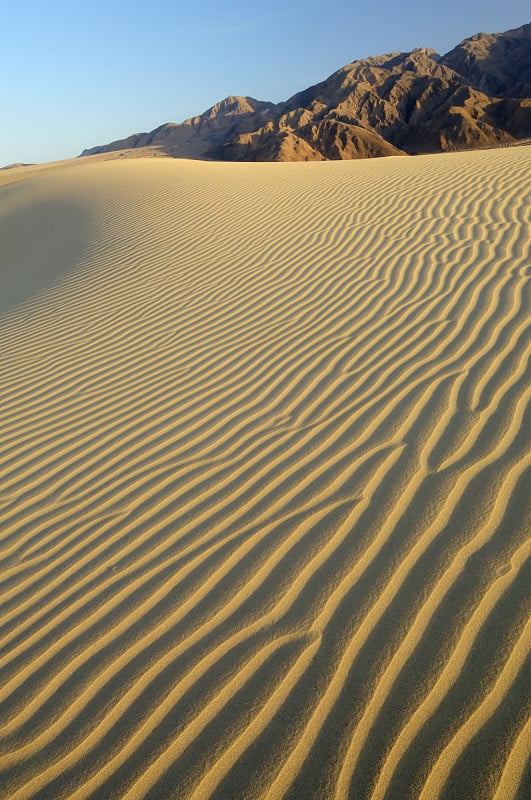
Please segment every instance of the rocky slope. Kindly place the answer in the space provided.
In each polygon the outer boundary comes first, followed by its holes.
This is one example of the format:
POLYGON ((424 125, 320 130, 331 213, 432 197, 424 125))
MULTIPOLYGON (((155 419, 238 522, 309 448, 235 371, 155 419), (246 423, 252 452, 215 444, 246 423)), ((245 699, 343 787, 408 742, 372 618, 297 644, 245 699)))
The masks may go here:
POLYGON ((152 152, 179 157, 250 161, 288 161, 361 158, 391 155, 448 151, 508 143, 531 136, 531 23, 501 34, 478 34, 464 41, 442 58, 431 49, 420 48, 408 53, 396 53, 358 60, 340 69, 325 80, 276 105, 246 97, 228 97, 205 112, 180 124, 168 123, 149 133, 137 134, 110 144, 85 150, 82 155, 150 147, 152 152))

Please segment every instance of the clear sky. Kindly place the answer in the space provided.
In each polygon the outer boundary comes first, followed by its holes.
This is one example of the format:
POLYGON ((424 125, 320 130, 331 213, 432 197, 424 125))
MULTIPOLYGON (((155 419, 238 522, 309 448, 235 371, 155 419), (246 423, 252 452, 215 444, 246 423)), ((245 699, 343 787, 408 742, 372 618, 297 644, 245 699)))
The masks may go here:
POLYGON ((101 144, 172 121, 179 122, 204 110, 229 94, 247 95, 276 102, 324 78, 346 63, 367 56, 424 46, 445 53, 463 39, 479 31, 500 32, 529 22, 529 0, 445 0, 437 4, 427 0, 260 0, 205 0, 195 3, 191 0, 26 0, 19 2, 0 1, 1 44, 0 163, 47 161, 78 155, 83 148, 101 144))

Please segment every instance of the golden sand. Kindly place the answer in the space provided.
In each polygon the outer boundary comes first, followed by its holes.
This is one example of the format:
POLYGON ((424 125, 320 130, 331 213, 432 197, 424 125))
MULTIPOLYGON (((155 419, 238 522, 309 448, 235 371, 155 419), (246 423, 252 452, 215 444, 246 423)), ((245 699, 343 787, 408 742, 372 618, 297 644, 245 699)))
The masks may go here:
POLYGON ((521 148, 449 155, 305 164, 230 164, 154 159, 103 161, 91 158, 47 168, 12 169, 0 174, 0 518, 0 796, 12 800, 181 799, 250 800, 522 800, 530 790, 530 737, 531 463, 529 149, 521 148))

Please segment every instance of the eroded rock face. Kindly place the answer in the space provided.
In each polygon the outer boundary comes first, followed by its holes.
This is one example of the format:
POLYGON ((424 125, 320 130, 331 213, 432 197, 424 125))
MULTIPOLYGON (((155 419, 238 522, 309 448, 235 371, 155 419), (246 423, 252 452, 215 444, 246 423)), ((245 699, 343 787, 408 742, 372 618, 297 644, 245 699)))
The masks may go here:
POLYGON ((391 155, 437 152, 502 144, 531 136, 531 24, 500 34, 475 34, 441 58, 434 50, 419 48, 409 53, 395 53, 359 60, 345 66, 321 82, 277 105, 245 97, 230 96, 203 113, 180 124, 168 123, 149 133, 138 134, 110 144, 85 150, 82 155, 120 150, 150 147, 175 157, 254 161, 287 161, 364 158, 391 155))

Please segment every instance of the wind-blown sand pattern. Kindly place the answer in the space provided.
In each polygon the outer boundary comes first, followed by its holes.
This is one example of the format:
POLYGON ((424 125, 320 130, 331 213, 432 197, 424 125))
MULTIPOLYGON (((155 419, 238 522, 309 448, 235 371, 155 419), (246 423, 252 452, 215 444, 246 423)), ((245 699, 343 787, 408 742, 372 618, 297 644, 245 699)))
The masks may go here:
POLYGON ((529 150, 525 147, 450 155, 317 164, 224 164, 153 159, 86 163, 34 171, 10 170, 0 191, 1 379, 0 764, 1 797, 16 800, 139 798, 341 800, 528 798, 530 790, 531 499, 529 150))

